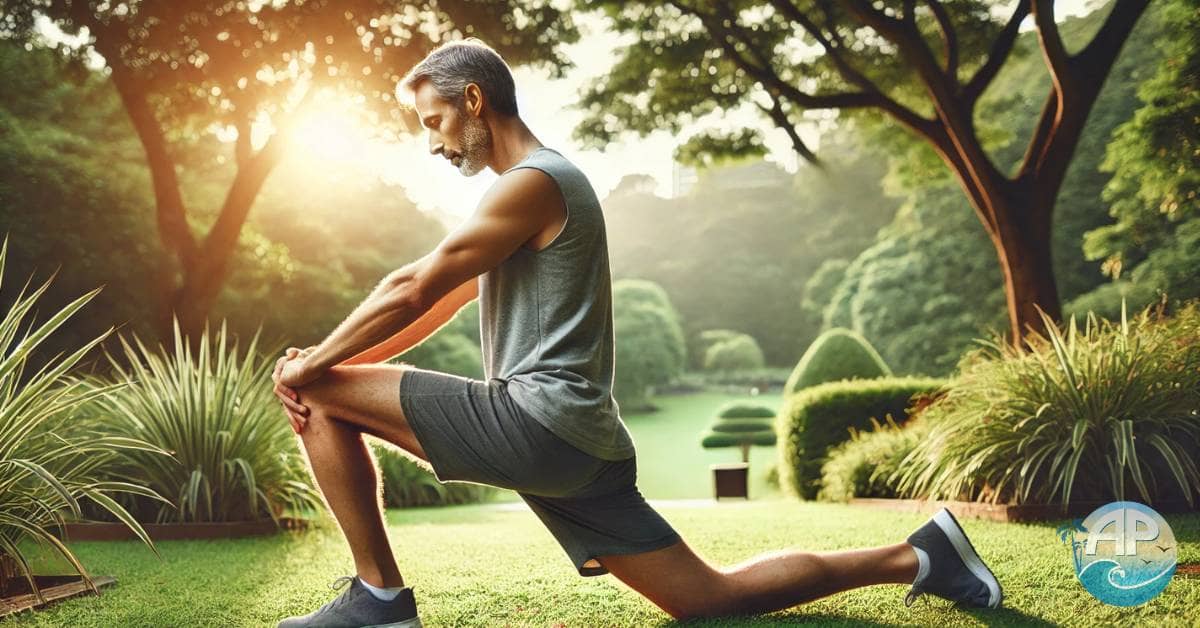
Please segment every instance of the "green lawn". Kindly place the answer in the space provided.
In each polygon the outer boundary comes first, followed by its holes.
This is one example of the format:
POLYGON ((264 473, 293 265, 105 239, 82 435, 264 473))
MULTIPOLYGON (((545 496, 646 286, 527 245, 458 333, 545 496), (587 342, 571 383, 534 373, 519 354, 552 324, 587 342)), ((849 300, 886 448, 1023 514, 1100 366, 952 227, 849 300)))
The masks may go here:
MULTIPOLYGON (((494 504, 389 511, 390 534, 407 583, 413 586, 427 626, 651 626, 671 624, 667 616, 611 576, 582 579, 532 513, 494 504)), ((325 585, 353 568, 349 553, 335 528, 254 540, 160 542, 161 561, 136 542, 74 543, 79 555, 94 574, 116 575, 119 584, 99 597, 77 598, 5 623, 12 626, 272 626, 281 616, 310 610, 334 595, 325 585)), ((1176 577, 1163 594, 1143 607, 1128 610, 1105 606, 1089 596, 1073 578, 1068 550, 1056 539, 1053 522, 1042 525, 1000 524, 970 520, 963 522, 982 556, 992 565, 1006 590, 1006 608, 994 611, 964 611, 935 598, 922 599, 910 609, 903 606, 904 586, 886 585, 839 594, 802 606, 755 618, 698 622, 706 626, 762 626, 811 622, 848 625, 1044 625, 1048 622, 1075 625, 1191 625, 1200 606, 1200 580, 1176 577)), ((841 505, 760 500, 747 503, 727 502, 710 506, 666 506, 660 510, 699 554, 718 564, 733 564, 763 551, 792 547, 826 551, 902 540, 924 517, 841 505)), ((1200 515, 1167 517, 1180 541, 1180 560, 1200 561, 1200 515)))

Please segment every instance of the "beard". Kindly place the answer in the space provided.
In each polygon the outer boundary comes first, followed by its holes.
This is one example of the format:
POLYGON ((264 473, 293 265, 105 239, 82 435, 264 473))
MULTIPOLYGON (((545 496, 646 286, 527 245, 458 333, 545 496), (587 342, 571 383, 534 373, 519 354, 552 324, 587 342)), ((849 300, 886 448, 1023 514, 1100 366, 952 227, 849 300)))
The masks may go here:
POLYGON ((458 167, 460 173, 467 177, 473 176, 481 171, 487 165, 487 161, 491 151, 492 141, 490 130, 480 117, 466 116, 466 122, 459 140, 461 161, 458 167))

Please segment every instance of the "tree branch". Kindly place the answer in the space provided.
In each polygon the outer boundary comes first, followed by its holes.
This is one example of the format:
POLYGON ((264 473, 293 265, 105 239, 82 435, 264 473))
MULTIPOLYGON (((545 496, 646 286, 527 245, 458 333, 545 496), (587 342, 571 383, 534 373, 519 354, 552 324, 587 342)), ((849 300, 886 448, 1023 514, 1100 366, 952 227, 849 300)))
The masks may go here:
POLYGON ((1012 50, 1019 33, 1019 26, 1030 11, 1030 0, 1019 0, 1018 4, 1009 20, 991 47, 987 60, 975 73, 961 92, 963 97, 971 110, 1006 61, 1012 50))
POLYGON ((768 107, 755 103, 758 108, 766 113, 778 127, 784 130, 790 138, 794 150, 806 160, 821 169, 825 170, 825 165, 807 146, 800 137, 784 110, 779 99, 772 97, 772 105, 768 107))
POLYGON ((1066 51, 1054 20, 1053 9, 1053 0, 1032 0, 1032 11, 1037 29, 1039 42, 1054 82, 1060 95, 1073 94, 1075 87, 1075 80, 1071 66, 1071 57, 1066 51))
POLYGON ((926 0, 939 25, 942 34, 946 55, 945 74, 957 86, 958 60, 959 54, 957 36, 949 16, 939 0, 926 0))

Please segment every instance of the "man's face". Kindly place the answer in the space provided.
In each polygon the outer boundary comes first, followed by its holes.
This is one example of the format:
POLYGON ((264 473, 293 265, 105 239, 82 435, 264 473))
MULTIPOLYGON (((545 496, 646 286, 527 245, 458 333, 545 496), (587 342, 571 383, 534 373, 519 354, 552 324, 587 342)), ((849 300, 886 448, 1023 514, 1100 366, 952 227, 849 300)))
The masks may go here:
POLYGON ((430 153, 448 159, 465 176, 473 176, 485 168, 490 157, 492 141, 490 130, 481 117, 474 115, 469 111, 466 102, 460 108, 438 96, 430 81, 422 81, 414 92, 414 103, 422 125, 429 131, 430 153))

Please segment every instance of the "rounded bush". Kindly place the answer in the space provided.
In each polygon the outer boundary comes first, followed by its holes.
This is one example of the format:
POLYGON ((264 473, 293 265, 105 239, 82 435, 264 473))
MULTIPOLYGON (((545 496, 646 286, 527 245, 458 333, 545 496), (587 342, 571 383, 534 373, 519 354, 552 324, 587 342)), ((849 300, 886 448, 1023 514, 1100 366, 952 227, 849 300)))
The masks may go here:
POLYGON ((716 412, 716 416, 722 419, 774 418, 777 412, 768 406, 762 404, 737 401, 731 401, 721 406, 716 412))
POLYGON ((745 334, 738 334, 709 346, 705 351, 704 366, 706 370, 727 371, 757 369, 765 366, 765 360, 761 349, 753 337, 745 334))
POLYGON ((822 333, 805 352, 789 378, 784 390, 786 396, 815 385, 846 379, 868 379, 891 376, 892 372, 878 353, 863 336, 851 330, 836 328, 822 333))
POLYGON ((777 416, 775 429, 782 442, 779 448, 781 484, 785 491, 806 499, 814 499, 820 490, 820 470, 825 461, 829 448, 850 438, 850 429, 862 430, 870 427, 872 419, 885 420, 890 416, 898 425, 906 422, 914 396, 940 393, 946 384, 945 380, 926 378, 880 378, 871 380, 852 380, 826 383, 807 388, 787 399, 777 416))

